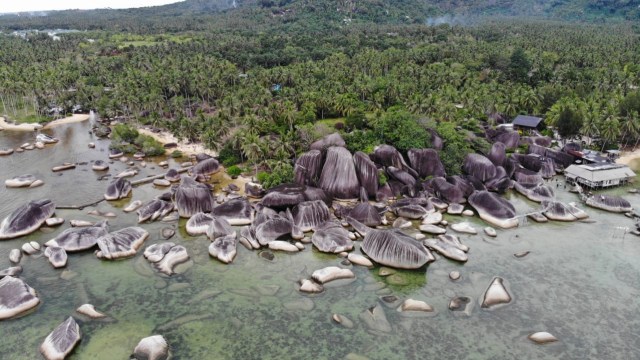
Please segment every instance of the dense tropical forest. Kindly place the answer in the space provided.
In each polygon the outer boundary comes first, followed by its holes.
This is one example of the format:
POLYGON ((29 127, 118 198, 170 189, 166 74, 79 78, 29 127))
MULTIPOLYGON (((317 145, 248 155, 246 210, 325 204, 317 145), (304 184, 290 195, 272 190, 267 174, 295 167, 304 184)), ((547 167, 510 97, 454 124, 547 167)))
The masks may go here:
POLYGON ((0 111, 11 120, 48 120, 51 115, 95 108, 102 116, 167 129, 181 138, 201 142, 220 153, 220 160, 227 166, 243 163, 269 170, 268 185, 291 179, 292 159, 316 139, 331 132, 341 131, 350 150, 369 150, 383 142, 402 150, 429 145, 431 131, 437 132, 446 142, 440 155, 450 175, 459 172, 463 157, 471 151, 486 152, 488 145, 481 135, 487 127, 510 121, 517 114, 540 115, 565 138, 585 136, 589 145, 600 148, 637 145, 640 134, 640 80, 640 26, 627 20, 637 19, 638 9, 635 1, 538 1, 536 6, 526 6, 524 1, 497 2, 461 1, 406 2, 390 1, 206 1, 200 0, 141 10, 66 11, 44 16, 0 16, 0 111), (77 30, 53 35, 41 32, 12 32, 16 30, 63 28, 77 30), (526 14, 525 7, 547 17, 506 17, 526 14), (579 22, 558 21, 577 18, 579 22))

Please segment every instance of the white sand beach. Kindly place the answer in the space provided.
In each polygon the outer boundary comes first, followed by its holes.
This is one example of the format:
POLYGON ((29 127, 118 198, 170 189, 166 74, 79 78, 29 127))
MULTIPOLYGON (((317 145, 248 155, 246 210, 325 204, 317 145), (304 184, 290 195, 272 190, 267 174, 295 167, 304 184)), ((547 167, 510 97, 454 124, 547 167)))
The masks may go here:
POLYGON ((176 143, 177 147, 167 150, 170 152, 174 150, 178 150, 187 155, 193 155, 203 153, 213 156, 217 156, 217 152, 205 148, 203 144, 199 143, 189 143, 186 141, 180 141, 167 131, 154 132, 147 128, 138 128, 139 133, 147 135, 152 137, 163 144, 176 143))
POLYGON ((15 124, 7 122, 4 117, 0 117, 0 129, 12 131, 34 131, 40 129, 47 129, 64 124, 79 122, 88 120, 91 115, 85 114, 75 114, 68 117, 55 120, 48 123, 44 125, 37 123, 25 123, 15 124))

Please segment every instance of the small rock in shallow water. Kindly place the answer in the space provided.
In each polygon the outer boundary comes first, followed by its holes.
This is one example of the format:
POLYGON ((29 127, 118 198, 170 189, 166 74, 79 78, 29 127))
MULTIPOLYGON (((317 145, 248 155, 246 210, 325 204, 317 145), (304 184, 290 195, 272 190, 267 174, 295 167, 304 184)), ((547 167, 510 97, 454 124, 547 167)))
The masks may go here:
POLYGON ((446 229, 436 225, 420 225, 419 230, 430 234, 442 234, 446 233, 446 229))
POLYGON ((315 306, 314 302, 311 299, 304 297, 303 298, 283 303, 284 308, 291 311, 312 311, 315 306))
POLYGON ((350 253, 349 255, 348 253, 347 259, 352 263, 357 265, 369 267, 373 267, 373 263, 369 259, 362 255, 354 253, 350 253))
POLYGON ((12 263, 19 263, 22 257, 22 252, 18 249, 13 249, 10 251, 9 258, 12 263))
POLYGON ((272 250, 276 250, 288 252, 298 252, 299 250, 296 246, 288 242, 279 240, 275 240, 268 243, 268 247, 272 250))
POLYGON ((473 234, 477 234, 477 230, 470 225, 469 223, 463 222, 464 223, 460 223, 452 224, 451 227, 454 231, 462 233, 473 234))
POLYGON ((171 228, 164 228, 161 230, 161 234, 163 238, 168 240, 169 239, 175 235, 175 229, 171 228))
POLYGON ((456 280, 460 279, 461 276, 459 272, 457 271, 451 271, 449 275, 450 279, 455 281, 456 280))
POLYGON ((45 220, 46 225, 49 226, 55 226, 60 225, 66 221, 62 218, 56 217, 52 218, 49 218, 45 220))
POLYGON ((320 293, 325 290, 324 289, 322 285, 308 279, 305 279, 301 280, 301 285, 299 291, 309 293, 320 293))
POLYGON ((76 312, 80 313, 93 319, 97 319, 106 317, 106 315, 100 312, 98 312, 92 304, 84 304, 82 305, 76 309, 76 312))
POLYGON ((411 311, 428 312, 432 312, 434 311, 433 307, 425 302, 417 300, 412 299, 408 299, 403 302, 402 306, 397 309, 400 311, 411 311))
POLYGON ((330 266, 325 268, 314 271, 311 278, 319 283, 324 284, 333 280, 342 279, 355 278, 355 274, 349 269, 344 269, 334 266, 330 266))
POLYGON ((343 315, 337 314, 333 314, 332 316, 332 320, 338 324, 346 328, 350 329, 354 327, 354 323, 350 319, 343 315))
POLYGON ((6 276, 14 276, 14 277, 18 276, 22 273, 23 269, 22 266, 17 265, 19 266, 10 267, 6 269, 0 271, 0 279, 5 277, 6 276))
POLYGON ((169 180, 163 179, 156 179, 153 181, 153 185, 157 186, 166 187, 170 186, 171 184, 169 180))
POLYGON ((485 292, 483 299, 482 306, 484 308, 490 308, 497 305, 504 304, 508 304, 512 299, 510 295, 505 287, 503 283, 505 281, 499 277, 495 277, 485 292))
POLYGON ((485 227, 484 230, 485 234, 492 237, 496 237, 497 235, 497 233, 495 229, 491 227, 485 227))
POLYGON ((137 360, 164 360, 168 359, 170 355, 169 350, 169 346, 165 339, 162 335, 154 335, 142 339, 135 348, 133 354, 133 358, 137 360))
POLYGON ((514 254, 515 257, 518 258, 522 258, 526 256, 531 252, 529 251, 522 251, 524 252, 519 252, 514 254))
POLYGON ((37 249, 30 243, 26 243, 22 245, 22 250, 25 254, 30 255, 32 255, 38 252, 39 250, 39 245, 37 249))
POLYGON ((462 213, 463 216, 471 217, 474 216, 474 212, 472 210, 466 209, 468 210, 464 210, 462 213))
POLYGON ((72 219, 70 222, 69 222, 72 227, 86 227, 93 226, 94 224, 94 223, 89 221, 72 219))
POLYGON ((558 341, 558 339, 553 335, 547 332, 535 332, 537 333, 530 334, 528 337, 530 340, 538 344, 544 344, 558 341))
POLYGON ((388 276, 396 273, 396 270, 390 268, 384 267, 380 267, 378 274, 380 276, 388 276))
POLYGON ((48 335, 40 347, 40 351, 47 360, 55 360, 64 359, 74 348, 81 339, 81 334, 79 326, 73 317, 68 317, 66 320, 53 330, 53 332, 48 335))
POLYGON ((456 312, 462 312, 468 315, 469 315, 472 307, 471 305, 472 303, 471 298, 462 296, 463 297, 454 297, 454 298, 450 300, 449 307, 450 310, 456 312))
POLYGON ((371 330, 383 332, 387 333, 392 331, 391 325, 387 319, 384 310, 379 304, 373 307, 366 310, 360 314, 360 318, 367 326, 371 330))

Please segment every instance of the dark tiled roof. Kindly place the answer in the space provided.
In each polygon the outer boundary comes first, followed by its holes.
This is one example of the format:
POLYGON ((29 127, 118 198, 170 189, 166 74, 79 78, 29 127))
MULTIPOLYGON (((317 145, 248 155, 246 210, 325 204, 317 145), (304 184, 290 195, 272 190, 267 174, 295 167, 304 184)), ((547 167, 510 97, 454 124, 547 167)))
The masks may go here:
POLYGON ((531 116, 522 115, 518 115, 513 121, 513 125, 521 126, 526 127, 535 128, 539 125, 542 120, 542 118, 531 116))

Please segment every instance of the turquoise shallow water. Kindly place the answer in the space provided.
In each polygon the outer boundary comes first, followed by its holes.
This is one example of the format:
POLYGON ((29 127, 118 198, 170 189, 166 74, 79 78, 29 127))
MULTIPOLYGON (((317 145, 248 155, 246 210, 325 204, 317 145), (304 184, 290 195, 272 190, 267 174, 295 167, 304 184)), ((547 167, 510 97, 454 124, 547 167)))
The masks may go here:
MULTIPOLYGON (((66 270, 54 270, 44 258, 22 258, 23 278, 37 291, 42 302, 36 310, 19 318, 0 322, 0 359, 38 359, 38 347, 46 335, 70 314, 79 320, 83 338, 71 359, 126 359, 141 338, 154 334, 164 334, 176 359, 340 359, 352 353, 375 359, 630 359, 640 357, 640 299, 640 238, 625 232, 633 227, 633 221, 622 215, 586 208, 594 223, 559 223, 537 224, 524 221, 518 229, 500 230, 495 240, 482 235, 461 235, 462 242, 470 246, 468 263, 460 264, 441 258, 419 271, 399 271, 390 277, 379 277, 377 268, 352 267, 357 280, 328 284, 323 294, 307 296, 296 291, 296 282, 322 267, 340 264, 341 258, 316 252, 309 246, 298 254, 275 253, 275 262, 269 262, 239 245, 236 260, 228 266, 208 257, 206 237, 189 237, 184 231, 184 220, 172 224, 156 223, 143 225, 151 234, 143 247, 161 241, 160 229, 173 226, 179 230, 171 241, 185 246, 193 260, 179 268, 181 273, 167 278, 150 267, 141 255, 114 263, 99 260, 90 252, 70 255, 66 270), (380 302, 379 297, 388 294, 427 301, 437 310, 434 317, 407 316, 382 304, 392 332, 371 331, 358 315, 380 302), (494 276, 503 276, 515 301, 492 311, 479 308, 480 298, 494 276), (460 316, 447 310, 448 301, 455 296, 469 296, 475 300, 471 316, 460 316), (109 320, 89 320, 74 314, 75 307, 87 302, 109 315, 109 320), (550 331, 561 341, 544 347, 531 343, 525 336, 535 331, 550 331), (343 328, 330 320, 333 313, 340 313, 355 322, 352 329, 343 328), (451 270, 459 270, 463 279, 453 283, 447 276, 451 270), (532 253, 519 260, 512 254, 528 249, 532 253)), ((4 179, 28 172, 45 179, 45 186, 29 190, 0 188, 0 216, 4 216, 27 200, 48 197, 60 204, 76 204, 100 198, 107 185, 86 165, 59 175, 51 172, 49 167, 66 161, 81 162, 106 158, 108 142, 90 138, 89 122, 56 128, 49 132, 63 141, 44 150, 35 150, 0 158, 0 168, 4 179), (97 141, 97 149, 87 149, 88 141, 97 141)), ((26 237, 0 242, 0 269, 10 266, 7 253, 29 239, 44 243, 67 227, 68 223, 57 229, 38 231, 26 237)), ((98 204, 100 210, 117 212, 117 218, 109 220, 112 230, 136 224, 136 216, 121 212, 127 201, 98 204)), ((33 139, 33 134, 4 132, 0 132, 0 147, 17 146, 33 139)), ((134 188, 133 199, 148 199, 163 191, 148 185, 134 188)), ((507 194, 521 214, 537 206, 517 194, 507 194)), ((66 210, 57 212, 62 218, 98 220, 86 214, 91 208, 80 211, 66 210)), ((640 195, 627 194, 624 187, 607 192, 622 194, 640 209, 640 195)), ((560 201, 579 201, 578 197, 558 187, 560 201)), ((135 178, 162 172, 151 164, 135 178)), ((116 161, 110 171, 114 175, 127 167, 116 161)), ((486 225, 476 217, 469 219, 479 230, 486 225)), ((445 216, 451 222, 463 220, 456 216, 445 216)))

